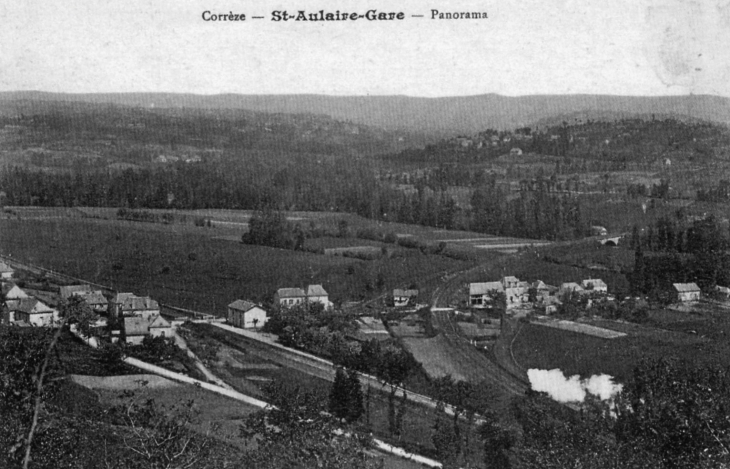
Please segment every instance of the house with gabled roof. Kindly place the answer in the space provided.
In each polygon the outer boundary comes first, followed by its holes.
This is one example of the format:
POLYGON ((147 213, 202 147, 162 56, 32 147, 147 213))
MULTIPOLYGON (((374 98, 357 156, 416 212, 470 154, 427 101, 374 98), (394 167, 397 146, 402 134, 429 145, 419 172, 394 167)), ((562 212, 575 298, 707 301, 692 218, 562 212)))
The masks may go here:
POLYGON ((699 301, 701 296, 701 292, 699 287, 694 283, 674 283, 673 286, 677 295, 677 298, 679 302, 699 301))
POLYGON ((559 288, 559 296, 561 297, 569 293, 580 293, 584 291, 584 288, 580 285, 574 282, 566 282, 561 284, 559 288))
POLYGON ((59 294, 62 299, 67 299, 73 295, 77 293, 87 293, 93 291, 91 285, 83 284, 78 285, 68 285, 59 287, 59 294))
POLYGON ((332 303, 329 301, 328 294, 322 285, 309 285, 306 290, 299 288, 280 288, 274 296, 274 303, 280 307, 287 308, 302 304, 310 303, 319 303, 323 305, 326 310, 332 307, 332 303))
POLYGON ((137 345, 141 344, 144 339, 149 333, 149 328, 150 322, 146 318, 134 316, 124 317, 121 323, 122 327, 121 332, 121 336, 124 341, 129 344, 137 345))
POLYGON ((162 315, 157 315, 148 326, 149 334, 153 337, 173 337, 173 329, 171 323, 165 319, 162 315))
POLYGON ((332 307, 332 304, 329 300, 328 294, 324 288, 320 285, 308 285, 306 293, 306 299, 308 303, 319 303, 323 305, 326 310, 332 307))
POLYGON ((15 284, 9 282, 3 284, 1 289, 3 298, 7 301, 8 300, 17 300, 31 297, 23 290, 15 284))
POLYGON ((104 313, 108 311, 108 301, 101 291, 74 291, 71 296, 81 297, 92 309, 95 313, 104 313))
POLYGON ((584 290, 589 291, 601 293, 607 293, 608 289, 606 283, 601 279, 586 279, 581 281, 581 286, 584 290))
POLYGON ((469 304, 471 307, 482 308, 487 306, 492 300, 491 295, 497 292, 502 293, 504 292, 503 284, 500 282, 481 282, 477 283, 471 283, 469 286, 469 304))
POLYGON ((402 307, 407 306, 416 300, 418 296, 419 292, 417 289, 393 289, 393 303, 395 307, 402 307))
POLYGON ((274 297, 274 301, 278 306, 287 308, 305 303, 307 296, 304 290, 300 288, 279 288, 274 297))
POLYGON ((39 327, 54 327, 59 321, 58 311, 48 306, 36 298, 23 298, 16 300, 8 300, 5 305, 6 307, 8 324, 19 321, 25 322, 32 326, 39 327))
POLYGON ((228 305, 228 310, 227 321, 234 326, 242 328, 256 328, 261 327, 267 322, 268 318, 267 313, 261 306, 249 301, 239 299, 228 305))
POLYGON ((13 277, 14 273, 14 269, 11 268, 8 264, 3 261, 0 261, 0 278, 5 279, 10 279, 13 277))
POLYGON ((160 314, 160 307, 158 302, 149 297, 141 297, 137 296, 132 293, 118 293, 115 297, 112 302, 115 312, 115 317, 119 319, 129 316, 137 316, 144 317, 150 321, 152 317, 160 314))

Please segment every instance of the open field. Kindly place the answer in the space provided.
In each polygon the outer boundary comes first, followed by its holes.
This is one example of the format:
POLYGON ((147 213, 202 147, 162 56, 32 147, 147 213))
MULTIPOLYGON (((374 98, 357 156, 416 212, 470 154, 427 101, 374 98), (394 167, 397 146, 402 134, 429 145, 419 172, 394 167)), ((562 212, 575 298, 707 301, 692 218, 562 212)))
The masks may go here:
POLYGON ((224 315, 226 305, 237 298, 267 301, 278 287, 320 283, 327 289, 334 301, 357 300, 380 293, 374 287, 377 282, 381 292, 439 274, 443 271, 458 269, 468 263, 441 256, 424 254, 365 262, 359 260, 236 243, 211 238, 200 227, 84 218, 48 219, 0 219, 0 251, 18 260, 36 264, 121 291, 132 291, 142 295, 150 295, 161 302, 218 315, 224 315))
POLYGON ((577 333, 528 324, 523 327, 513 344, 514 357, 521 367, 546 369, 559 368, 568 375, 577 374, 586 377, 599 373, 607 373, 622 381, 630 377, 635 366, 643 359, 676 358, 694 366, 711 365, 730 366, 730 346, 726 338, 730 331, 730 317, 721 311, 697 313, 685 313, 669 310, 650 311, 650 319, 643 325, 616 321, 600 320, 589 321, 593 325, 626 333, 625 337, 608 340, 577 333))
POLYGON ((542 317, 532 322, 532 324, 583 334, 604 339, 614 339, 627 336, 626 333, 583 323, 576 322, 545 317, 542 317))

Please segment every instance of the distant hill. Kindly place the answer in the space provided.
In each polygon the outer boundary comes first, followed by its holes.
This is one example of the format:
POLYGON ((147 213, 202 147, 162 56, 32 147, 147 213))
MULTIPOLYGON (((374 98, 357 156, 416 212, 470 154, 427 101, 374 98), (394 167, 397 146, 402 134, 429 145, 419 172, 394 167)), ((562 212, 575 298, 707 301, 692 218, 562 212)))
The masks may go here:
POLYGON ((705 95, 645 97, 595 95, 545 95, 510 97, 493 94, 460 97, 428 98, 400 96, 336 96, 314 95, 240 95, 236 94, 206 95, 159 93, 77 94, 32 92, 0 92, 0 101, 21 99, 107 103, 144 107, 245 109, 270 113, 304 113, 325 114, 339 120, 380 127, 387 130, 425 131, 439 133, 473 133, 487 128, 508 129, 528 125, 559 115, 578 113, 590 114, 594 112, 618 113, 624 116, 635 114, 655 114, 684 116, 726 124, 730 124, 730 98, 705 95))

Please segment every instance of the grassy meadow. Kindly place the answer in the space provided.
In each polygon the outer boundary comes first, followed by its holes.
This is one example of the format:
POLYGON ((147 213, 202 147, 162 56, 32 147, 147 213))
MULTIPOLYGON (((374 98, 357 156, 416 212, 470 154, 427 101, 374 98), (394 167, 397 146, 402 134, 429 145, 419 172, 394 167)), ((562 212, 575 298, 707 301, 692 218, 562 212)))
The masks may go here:
POLYGON ((209 236, 211 229, 189 225, 148 223, 58 216, 37 218, 0 218, 0 252, 17 259, 111 287, 119 291, 132 291, 141 295, 150 295, 162 302, 218 315, 225 314, 226 305, 239 297, 266 302, 279 287, 302 286, 312 283, 322 284, 335 301, 361 300, 412 282, 430 278, 442 271, 457 269, 469 263, 437 255, 423 254, 415 250, 416 255, 367 261, 259 246, 245 245, 209 236))

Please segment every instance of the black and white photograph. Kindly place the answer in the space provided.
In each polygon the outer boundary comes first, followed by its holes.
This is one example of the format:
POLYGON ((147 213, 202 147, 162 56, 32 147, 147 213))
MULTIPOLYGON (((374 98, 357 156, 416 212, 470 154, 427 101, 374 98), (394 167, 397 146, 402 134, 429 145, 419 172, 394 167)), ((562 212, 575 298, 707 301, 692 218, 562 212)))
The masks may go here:
POLYGON ((15 469, 701 469, 730 468, 730 0, 403 0, 126 0, 10 0, 0 3, 0 468, 15 469))

